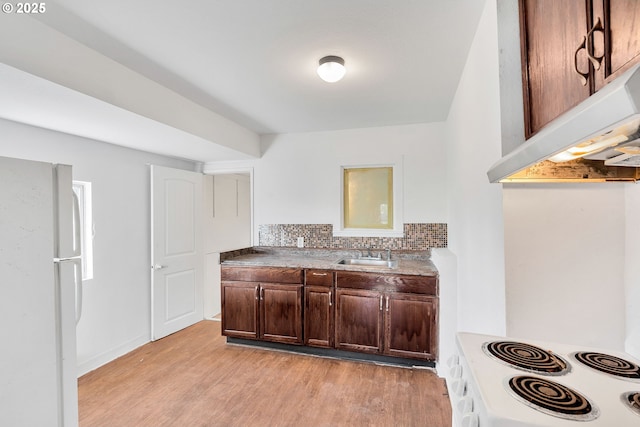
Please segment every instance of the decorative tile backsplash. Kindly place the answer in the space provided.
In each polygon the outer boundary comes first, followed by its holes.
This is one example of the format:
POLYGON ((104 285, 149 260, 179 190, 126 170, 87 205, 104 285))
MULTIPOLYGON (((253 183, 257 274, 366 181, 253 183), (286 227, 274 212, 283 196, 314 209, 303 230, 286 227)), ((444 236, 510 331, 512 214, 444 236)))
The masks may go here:
POLYGON ((404 225, 404 237, 351 237, 333 236, 333 226, 329 224, 275 224, 259 225, 259 246, 297 247, 297 237, 304 237, 304 246, 311 248, 335 249, 340 248, 364 249, 369 247, 378 248, 388 248, 394 250, 425 250, 431 248, 447 248, 447 223, 412 223, 404 225))

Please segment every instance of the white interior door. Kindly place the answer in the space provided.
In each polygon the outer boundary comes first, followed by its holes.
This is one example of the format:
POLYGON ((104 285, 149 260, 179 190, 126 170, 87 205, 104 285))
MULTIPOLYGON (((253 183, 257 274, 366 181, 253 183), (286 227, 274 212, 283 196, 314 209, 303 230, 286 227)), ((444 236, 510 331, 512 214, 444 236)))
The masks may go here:
POLYGON ((159 339, 193 324, 203 319, 203 266, 202 231, 202 174, 157 166, 151 166, 151 233, 152 271, 151 332, 152 340, 159 339))

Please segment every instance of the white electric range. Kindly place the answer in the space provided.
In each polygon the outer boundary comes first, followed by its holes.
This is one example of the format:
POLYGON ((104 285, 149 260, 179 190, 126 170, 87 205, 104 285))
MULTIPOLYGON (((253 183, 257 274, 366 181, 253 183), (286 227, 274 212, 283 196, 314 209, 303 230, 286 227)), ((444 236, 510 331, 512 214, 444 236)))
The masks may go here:
POLYGON ((457 354, 448 361, 449 368, 448 385, 452 408, 454 427, 560 427, 564 426, 615 427, 640 426, 640 362, 626 353, 530 340, 525 341, 495 336, 466 333, 457 333, 457 354))

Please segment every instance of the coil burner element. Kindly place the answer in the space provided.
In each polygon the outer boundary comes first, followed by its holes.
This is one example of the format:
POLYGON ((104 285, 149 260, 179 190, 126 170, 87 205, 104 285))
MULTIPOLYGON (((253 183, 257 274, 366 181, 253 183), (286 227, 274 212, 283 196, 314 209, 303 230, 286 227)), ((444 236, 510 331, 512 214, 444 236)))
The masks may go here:
POLYGON ((516 376, 506 380, 506 388, 513 397, 530 407, 543 413, 564 419, 579 421, 588 421, 596 419, 600 413, 598 408, 589 400, 579 393, 563 385, 545 378, 530 376, 516 376))
POLYGON ((521 370, 527 372, 555 376, 563 375, 569 372, 571 368, 567 361, 552 352, 533 345, 520 342, 508 341, 495 341, 482 344, 483 351, 489 356, 504 364, 521 370))
POLYGON ((624 405, 630 409, 631 411, 640 416, 640 392, 628 392, 621 395, 621 399, 624 405))
POLYGON ((575 352, 572 355, 577 361, 597 371, 623 379, 635 382, 640 382, 640 366, 630 361, 626 360, 607 354, 595 352, 575 352))

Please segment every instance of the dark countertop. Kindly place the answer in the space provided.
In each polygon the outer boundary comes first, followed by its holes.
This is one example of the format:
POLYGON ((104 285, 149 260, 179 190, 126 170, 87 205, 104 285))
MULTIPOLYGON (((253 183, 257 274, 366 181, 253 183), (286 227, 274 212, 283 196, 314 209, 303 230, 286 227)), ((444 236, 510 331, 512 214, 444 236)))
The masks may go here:
MULTIPOLYGON (((313 249, 309 248, 305 249, 274 247, 254 247, 235 251, 221 253, 220 257, 222 266, 263 266, 312 269, 323 269, 353 271, 426 276, 433 276, 438 277, 438 271, 430 259, 430 251, 392 251, 392 259, 398 261, 398 266, 394 268, 371 266, 337 264, 343 258, 356 258, 361 250, 353 250, 313 249)), ((383 250, 382 256, 387 257, 383 250)), ((377 254, 377 250, 372 251, 377 254)))

